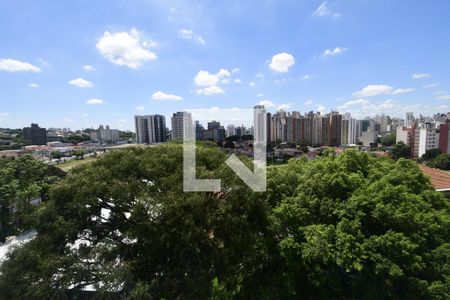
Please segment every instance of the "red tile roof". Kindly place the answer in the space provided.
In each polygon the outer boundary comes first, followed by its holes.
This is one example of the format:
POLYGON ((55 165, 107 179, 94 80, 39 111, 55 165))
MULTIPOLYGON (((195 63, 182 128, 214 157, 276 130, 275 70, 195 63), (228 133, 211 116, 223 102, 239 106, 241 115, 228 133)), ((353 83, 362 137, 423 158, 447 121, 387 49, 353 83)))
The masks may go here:
POLYGON ((424 165, 420 164, 418 164, 418 166, 424 174, 425 174, 431 177, 431 182, 433 186, 436 190, 441 189, 450 189, 450 174, 440 170, 428 167, 424 165))

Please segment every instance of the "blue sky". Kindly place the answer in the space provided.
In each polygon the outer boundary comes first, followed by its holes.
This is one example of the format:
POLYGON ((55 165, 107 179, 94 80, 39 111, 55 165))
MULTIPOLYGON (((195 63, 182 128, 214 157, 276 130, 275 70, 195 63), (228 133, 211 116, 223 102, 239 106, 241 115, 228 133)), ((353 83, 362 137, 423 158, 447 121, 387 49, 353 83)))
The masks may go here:
POLYGON ((188 108, 248 108, 262 101, 272 111, 279 109, 307 111, 316 110, 327 112, 332 109, 351 113, 358 118, 379 113, 401 116, 408 110, 426 115, 449 111, 450 102, 450 2, 443 0, 419 1, 366 0, 306 1, 289 0, 167 1, 158 0, 138 1, 24 1, 2 0, 0 4, 0 127, 22 127, 34 121, 45 127, 83 128, 107 124, 115 128, 133 129, 133 115, 138 114, 163 114, 169 117, 172 112, 188 108))

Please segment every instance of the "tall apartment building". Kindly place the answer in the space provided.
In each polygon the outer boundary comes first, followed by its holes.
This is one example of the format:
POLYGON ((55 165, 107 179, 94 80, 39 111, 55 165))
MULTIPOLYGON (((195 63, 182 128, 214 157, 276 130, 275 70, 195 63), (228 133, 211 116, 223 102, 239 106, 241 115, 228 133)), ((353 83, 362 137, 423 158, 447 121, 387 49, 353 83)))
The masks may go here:
POLYGON ((267 126, 266 111, 264 106, 262 105, 256 105, 254 108, 254 126, 251 126, 255 144, 258 143, 266 143, 267 141, 267 126))
POLYGON ((171 118, 172 132, 171 140, 182 140, 184 137, 184 119, 185 119, 192 123, 192 118, 190 113, 186 112, 177 112, 173 114, 171 118))
POLYGON ((227 128, 226 132, 227 136, 232 136, 236 135, 236 129, 234 125, 231 124, 227 126, 227 128))
POLYGON ((337 112, 331 112, 329 115, 329 128, 328 137, 329 135, 328 141, 328 145, 336 147, 341 145, 341 137, 342 119, 342 115, 341 115, 337 112))
POLYGON ((136 139, 138 144, 148 144, 164 142, 166 141, 166 124, 165 117, 161 115, 157 115, 135 116, 136 139))
POLYGON ((430 149, 439 148, 439 139, 440 134, 438 129, 434 128, 433 124, 426 123, 418 125, 420 126, 415 131, 415 138, 413 152, 413 157, 421 157, 426 151, 430 149))
POLYGON ((312 127, 314 113, 312 112, 310 112, 301 118, 301 133, 300 140, 305 140, 310 144, 312 143, 313 131, 313 125, 312 127))
POLYGON ((91 139, 102 142, 103 143, 114 143, 118 141, 119 139, 119 130, 115 129, 110 129, 109 125, 105 125, 107 126, 105 127, 101 124, 98 129, 90 133, 91 139))
POLYGON ((445 124, 440 124, 439 129, 439 149, 444 153, 450 154, 450 119, 447 119, 445 124))
POLYGON ((342 145, 348 145, 349 143, 349 130, 350 120, 346 118, 345 117, 342 121, 341 134, 341 141, 342 145))
POLYGON ((288 113, 286 116, 286 142, 291 143, 299 143, 302 137, 301 126, 301 120, 302 118, 299 112, 292 112, 292 113, 288 113))
POLYGON ((388 116, 383 113, 384 114, 378 115, 375 118, 375 122, 380 125, 379 131, 383 133, 388 131, 388 126, 390 122, 390 120, 389 116, 388 116))
POLYGON ((23 128, 23 136, 24 140, 33 145, 46 145, 47 143, 47 132, 46 128, 40 128, 37 124, 31 123, 31 127, 27 127, 23 128))
POLYGON ((314 114, 312 118, 312 138, 311 142, 314 147, 320 146, 324 144, 322 131, 323 125, 323 121, 324 119, 322 115, 321 115, 319 111, 318 113, 314 114))
POLYGON ((405 124, 403 125, 407 128, 412 128, 414 126, 414 122, 415 122, 414 116, 412 112, 407 112, 406 115, 405 124))
POLYGON ((349 120, 349 124, 348 143, 349 145, 353 145, 357 144, 357 120, 350 117, 348 120, 349 120))

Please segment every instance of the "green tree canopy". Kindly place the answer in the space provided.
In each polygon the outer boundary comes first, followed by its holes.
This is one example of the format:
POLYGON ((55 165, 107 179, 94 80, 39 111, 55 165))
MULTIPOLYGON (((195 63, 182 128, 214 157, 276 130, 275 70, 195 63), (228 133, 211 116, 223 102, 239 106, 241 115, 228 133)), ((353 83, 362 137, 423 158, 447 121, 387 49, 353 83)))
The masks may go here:
POLYGON ((149 148, 133 148, 114 151, 89 164, 75 169, 63 180, 56 183, 51 190, 49 200, 40 207, 36 214, 39 236, 15 251, 0 268, 0 298, 11 299, 23 297, 38 298, 61 298, 93 284, 99 292, 120 291, 120 296, 148 298, 284 299, 349 298, 353 299, 422 298, 449 299, 450 203, 439 193, 434 191, 428 180, 411 160, 370 157, 363 152, 347 151, 337 156, 330 153, 316 160, 291 159, 287 164, 268 168, 267 193, 252 193, 223 162, 228 157, 218 149, 199 147, 197 151, 197 178, 222 178, 222 192, 183 193, 182 147, 174 144, 149 148))
POLYGON ((400 141, 400 142, 394 145, 390 151, 391 156, 395 159, 404 158, 409 158, 411 155, 411 150, 409 146, 400 141))
POLYGON ((442 152, 439 148, 432 148, 434 149, 429 149, 423 154, 421 158, 425 161, 428 161, 434 159, 439 156, 442 152))
POLYGON ((431 167, 440 169, 445 170, 450 170, 450 155, 445 153, 439 155, 433 159, 428 161, 427 164, 427 165, 431 167))
POLYGON ((53 166, 48 166, 28 155, 16 159, 4 158, 0 159, 0 242, 3 242, 6 236, 15 234, 22 229, 26 229, 30 224, 26 221, 33 221, 28 219, 32 209, 30 201, 34 198, 40 198, 45 201, 48 197, 49 186, 65 175, 65 173, 53 166))
POLYGON ((392 146, 396 144, 396 133, 394 132, 392 132, 380 138, 380 142, 383 146, 387 147, 392 146))

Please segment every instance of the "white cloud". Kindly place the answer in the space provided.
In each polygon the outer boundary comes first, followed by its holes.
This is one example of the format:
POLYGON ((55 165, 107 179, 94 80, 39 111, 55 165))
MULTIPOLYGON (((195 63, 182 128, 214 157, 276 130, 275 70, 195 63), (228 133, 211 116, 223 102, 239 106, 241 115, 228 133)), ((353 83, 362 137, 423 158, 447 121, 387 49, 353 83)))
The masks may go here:
POLYGON ((438 90, 440 91, 436 91, 434 94, 438 96, 438 95, 442 95, 447 94, 447 92, 442 90, 438 90))
POLYGON ((95 98, 92 98, 86 101, 86 103, 90 105, 95 105, 104 104, 104 100, 95 98))
POLYGON ((344 109, 350 107, 350 106, 361 105, 366 105, 370 103, 370 101, 366 99, 362 99, 363 98, 359 99, 353 100, 348 101, 339 107, 340 109, 344 109))
POLYGON ((200 89, 197 90, 197 94, 200 95, 211 95, 220 94, 224 94, 224 90, 217 86, 213 85, 214 86, 211 86, 200 89))
POLYGON ((95 68, 91 65, 84 65, 83 68, 85 71, 90 72, 95 71, 95 68))
POLYGON ((255 74, 255 77, 260 78, 264 78, 264 74, 261 73, 261 72, 257 72, 259 73, 255 74))
POLYGON ((138 106, 134 108, 139 111, 144 111, 145 110, 144 106, 138 106))
POLYGON ((141 34, 134 28, 127 32, 122 32, 110 33, 109 31, 105 31, 103 35, 99 40, 96 45, 97 50, 106 58, 113 63, 117 65, 124 66, 135 69, 139 68, 143 62, 158 59, 155 53, 146 48, 156 45, 154 41, 141 41, 141 34))
POLYGON ((413 92, 415 90, 412 88, 404 88, 396 89, 391 86, 380 84, 382 85, 369 85, 364 88, 360 91, 353 93, 353 96, 358 97, 369 97, 386 94, 394 95, 413 92))
POLYGON ((40 72, 41 70, 40 68, 29 63, 13 59, 0 59, 0 71, 15 72, 40 72))
POLYGON ((443 94, 441 95, 436 98, 436 99, 441 100, 450 100, 450 94, 443 94))
POLYGON ((250 81, 249 86, 253 87, 257 84, 255 82, 251 82, 250 81))
POLYGON ((179 32, 180 37, 187 40, 193 40, 199 43, 200 44, 205 45, 206 43, 203 37, 192 30, 186 29, 181 29, 179 32))
POLYGON ((324 58, 325 58, 342 54, 346 51, 348 50, 348 48, 338 47, 337 47, 333 49, 327 49, 323 52, 321 56, 324 58))
POLYGON ((198 72, 194 79, 196 85, 199 86, 211 86, 215 85, 219 82, 221 78, 218 76, 219 74, 223 75, 225 73, 221 71, 224 69, 222 69, 216 74, 212 74, 207 71, 201 70, 198 72))
POLYGON ((240 69, 238 68, 233 68, 231 72, 234 73, 236 73, 240 71, 240 69))
POLYGON ((121 118, 123 119, 119 119, 118 122, 120 124, 126 123, 127 121, 128 120, 121 118))
POLYGON ((259 101, 258 104, 260 105, 264 105, 266 109, 267 108, 274 107, 275 105, 272 101, 268 100, 261 100, 263 101, 259 101))
POLYGON ((289 53, 283 52, 284 53, 280 53, 273 56, 269 65, 270 69, 273 71, 277 72, 284 73, 288 72, 290 67, 291 67, 295 64, 295 60, 293 56, 289 53))
POLYGON ((427 113, 431 114, 436 112, 436 107, 428 105, 420 104, 407 104, 399 103, 393 99, 389 99, 379 102, 374 102, 367 99, 362 98, 346 102, 346 103, 338 107, 338 110, 342 112, 348 112, 352 114, 352 116, 356 118, 373 117, 378 114, 384 113, 392 116, 399 117, 403 117, 406 112, 411 112, 424 114, 427 113))
MULTIPOLYGON (((198 95, 208 95, 223 94, 224 90, 217 85, 220 83, 226 84, 230 81, 231 73, 226 69, 221 68, 216 74, 212 74, 207 71, 201 70, 198 72, 194 79, 195 84, 199 87, 203 87, 196 91, 198 95)), ((235 80, 238 84, 241 80, 235 80)))
POLYGON ((78 78, 76 79, 75 79, 68 81, 68 84, 82 88, 88 88, 93 87, 93 86, 92 82, 89 81, 82 78, 78 78))
POLYGON ((281 104, 277 106, 277 109, 280 110, 286 110, 291 108, 293 104, 292 103, 288 103, 286 104, 281 104))
POLYGON ((432 83, 428 85, 423 86, 422 88, 423 88, 427 89, 434 88, 440 85, 440 84, 439 82, 435 82, 433 83, 432 83))
POLYGON ((242 81, 238 78, 237 78, 233 81, 238 84, 242 83, 242 81))
POLYGON ((301 77, 303 78, 300 79, 304 80, 307 80, 312 78, 312 76, 311 76, 307 74, 301 77))
POLYGON ((86 113, 82 113, 81 116, 84 117, 88 117, 88 114, 86 113))
POLYGON ((39 86, 39 85, 35 83, 31 83, 30 82, 29 87, 34 88, 38 88, 39 86))
POLYGON ((64 118, 62 121, 65 123, 69 123, 67 124, 73 123, 73 120, 68 118, 64 118))
POLYGON ((183 99, 181 96, 173 95, 174 94, 169 94, 159 91, 158 91, 154 93, 153 94, 151 97, 152 100, 161 101, 179 101, 183 99))
POLYGON ((261 97, 265 95, 263 93, 259 93, 258 92, 257 97, 261 97))
POLYGON ((420 79, 429 77, 432 75, 425 73, 416 73, 412 75, 412 79, 420 79))
POLYGON ((329 9, 327 1, 323 1, 319 6, 313 13, 313 16, 317 17, 321 17, 332 16, 333 18, 337 18, 341 17, 341 14, 339 13, 333 12, 329 9))
POLYGON ((401 89, 397 89, 391 92, 390 94, 395 95, 407 93, 413 92, 416 90, 413 88, 399 88, 401 89))
POLYGON ((309 106, 309 105, 313 105, 314 101, 313 103, 313 100, 309 99, 310 100, 305 101, 304 105, 309 106))

